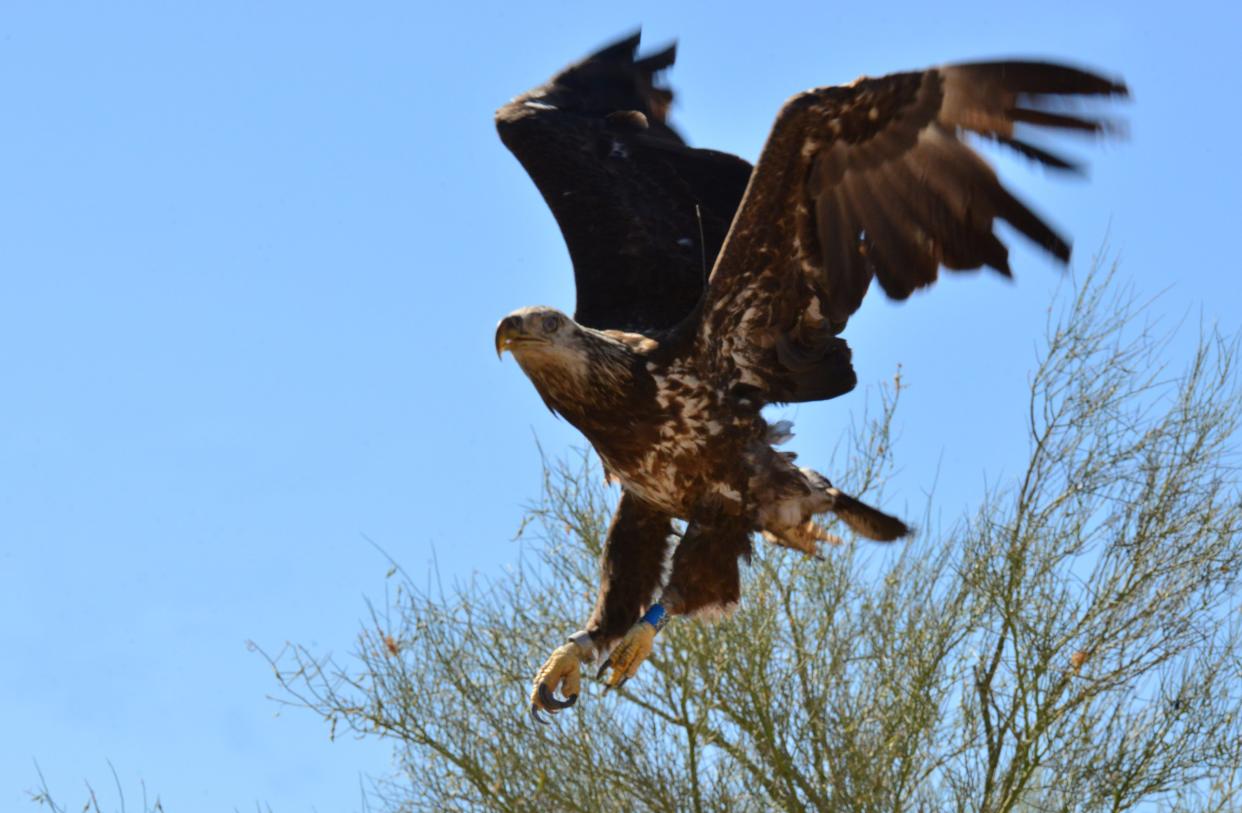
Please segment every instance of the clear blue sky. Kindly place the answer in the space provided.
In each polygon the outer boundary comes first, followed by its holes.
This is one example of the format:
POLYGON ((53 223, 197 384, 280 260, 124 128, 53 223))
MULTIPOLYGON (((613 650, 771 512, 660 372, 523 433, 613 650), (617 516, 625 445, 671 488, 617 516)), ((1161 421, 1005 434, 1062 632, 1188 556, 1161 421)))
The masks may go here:
MULTIPOLYGON (((318 721, 265 700, 275 684, 246 639, 275 650, 287 639, 339 654, 350 650, 367 595, 381 595, 385 565, 364 534, 418 573, 436 553, 445 578, 496 572, 518 554, 511 537, 539 483, 535 437, 554 453, 580 441, 573 429, 552 419, 514 363, 497 364, 490 342, 497 318, 525 303, 572 307, 571 275, 559 234, 533 186, 493 134, 492 110, 572 59, 642 23, 649 46, 680 38, 675 121, 692 142, 755 157, 781 100, 802 88, 965 57, 1057 55, 1124 75, 1134 92, 1129 143, 1073 149, 1092 158, 1091 182, 1052 182, 1012 161, 1002 167, 1017 189, 1075 237, 1080 269, 1106 239, 1141 292, 1165 291, 1158 309, 1239 329, 1240 307, 1237 35, 1242 26, 1236 4, 835 2, 534 4, 73 3, 10 1, 0 11, 0 695, 0 810, 22 810, 37 759, 65 802, 79 803, 82 778, 107 787, 110 758, 132 794, 140 777, 176 811, 251 809, 257 800, 282 813, 357 809, 359 776, 391 771, 388 746, 329 739, 318 721)), ((900 414, 899 467, 887 507, 918 512, 935 482, 946 522, 1021 462, 1023 390, 1057 274, 1043 258, 1019 249, 1012 285, 992 277, 958 277, 899 307, 872 300, 847 331, 864 387, 890 377, 900 361, 909 389, 900 414)), ((825 459, 863 390, 842 400, 779 412, 796 420, 794 447, 811 463, 825 459)))

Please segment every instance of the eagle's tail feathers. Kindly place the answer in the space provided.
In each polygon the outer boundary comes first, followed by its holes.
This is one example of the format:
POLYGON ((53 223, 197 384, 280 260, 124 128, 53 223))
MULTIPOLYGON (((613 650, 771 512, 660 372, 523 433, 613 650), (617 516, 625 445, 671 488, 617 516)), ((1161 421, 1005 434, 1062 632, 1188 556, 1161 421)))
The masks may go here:
POLYGON ((872 540, 889 542, 910 535, 913 529, 897 518, 882 512, 834 488, 827 490, 833 501, 831 510, 855 532, 872 540))

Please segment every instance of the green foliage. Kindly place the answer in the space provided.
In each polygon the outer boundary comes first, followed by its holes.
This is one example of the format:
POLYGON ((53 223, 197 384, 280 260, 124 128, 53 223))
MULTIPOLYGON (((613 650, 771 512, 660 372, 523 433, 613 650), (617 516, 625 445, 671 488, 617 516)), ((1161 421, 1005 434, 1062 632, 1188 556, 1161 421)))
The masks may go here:
MULTIPOLYGON (((392 738, 402 772, 375 785, 375 797, 392 810, 763 811, 1121 811, 1149 802, 1185 812, 1236 809, 1242 773, 1242 630, 1238 586, 1242 563, 1242 513, 1235 446, 1240 412, 1235 345, 1206 334, 1185 370, 1172 374, 1161 361, 1167 345, 1141 323, 1148 314, 1104 272, 1069 290, 1030 383, 1030 455, 1019 477, 988 492, 976 513, 952 527, 892 548, 853 540, 815 561, 779 549, 760 549, 747 572, 742 605, 730 619, 714 624, 678 619, 659 637, 656 652, 624 690, 604 696, 591 690, 548 729, 531 723, 524 711, 533 671, 593 602, 600 545, 615 500, 589 456, 547 465, 543 499, 530 513, 536 541, 503 580, 421 585, 399 568, 350 659, 334 662, 294 645, 271 659, 286 701, 322 715, 334 731, 392 738)), ((900 389, 899 382, 885 393, 879 415, 862 423, 834 477, 854 493, 876 493, 888 471, 889 430, 900 389)))

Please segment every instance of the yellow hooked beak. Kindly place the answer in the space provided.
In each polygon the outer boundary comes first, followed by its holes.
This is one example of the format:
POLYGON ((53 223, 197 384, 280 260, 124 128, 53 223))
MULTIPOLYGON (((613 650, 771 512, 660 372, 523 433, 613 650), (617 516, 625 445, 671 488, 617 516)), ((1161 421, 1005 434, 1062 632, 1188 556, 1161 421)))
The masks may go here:
POLYGON ((498 359, 501 359, 505 350, 510 349, 513 336, 521 330, 521 322, 520 318, 511 316, 503 319, 499 322, 495 334, 495 347, 498 359))
POLYGON ((526 333, 522 316, 512 315, 501 320, 497 327, 495 335, 495 348, 499 359, 505 350, 512 351, 516 345, 537 342, 547 342, 544 338, 526 333))

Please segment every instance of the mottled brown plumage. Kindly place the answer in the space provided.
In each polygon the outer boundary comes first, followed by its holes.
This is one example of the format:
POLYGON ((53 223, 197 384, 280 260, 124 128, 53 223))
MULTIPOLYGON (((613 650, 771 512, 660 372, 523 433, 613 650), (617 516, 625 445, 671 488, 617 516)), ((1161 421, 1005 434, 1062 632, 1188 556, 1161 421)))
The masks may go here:
POLYGON ((621 636, 610 685, 624 683, 650 648, 651 630, 635 623, 656 599, 673 615, 728 608, 740 598, 739 560, 750 554, 752 534, 812 554, 829 535, 813 517, 832 512, 857 534, 888 541, 909 533, 904 523, 840 492, 821 474, 795 465, 793 455, 774 448, 789 435, 785 426, 769 426, 759 412, 766 403, 818 401, 844 394, 856 385, 848 347, 839 335, 875 277, 889 297, 902 298, 934 281, 941 266, 957 271, 989 266, 1008 276, 1007 248, 992 233, 996 219, 1005 220, 1062 263, 1069 257, 1069 244, 1008 192, 960 134, 972 130, 1057 170, 1074 164, 1018 137, 1015 126, 1101 132, 1107 124, 1047 106, 1059 95, 1124 95, 1124 85, 1077 69, 1035 62, 997 62, 949 66, 801 92, 783 106, 753 173, 741 158, 687 147, 665 121, 671 93, 654 84, 654 73, 673 64, 673 49, 636 61, 637 34, 577 64, 499 110, 496 121, 502 138, 531 174, 560 224, 574 263, 579 303, 573 321, 552 308, 523 308, 502 320, 496 334, 497 352, 510 349, 548 406, 582 430, 624 492, 602 556, 600 597, 584 631, 550 657, 536 682, 531 710, 563 708, 551 693, 580 660, 607 652, 621 636), (674 518, 688 522, 680 542, 672 532, 674 518))

